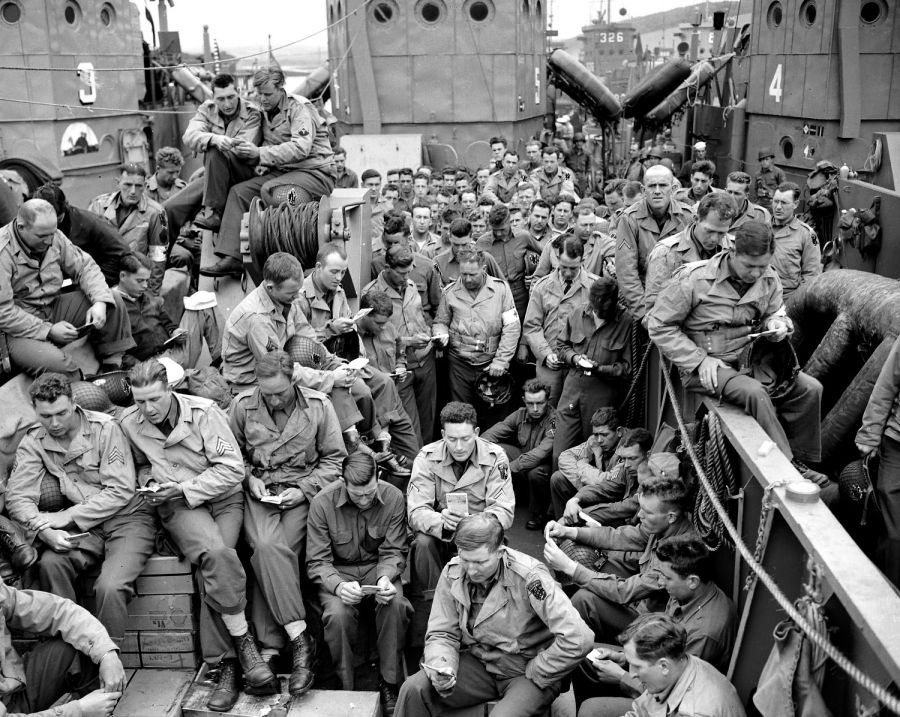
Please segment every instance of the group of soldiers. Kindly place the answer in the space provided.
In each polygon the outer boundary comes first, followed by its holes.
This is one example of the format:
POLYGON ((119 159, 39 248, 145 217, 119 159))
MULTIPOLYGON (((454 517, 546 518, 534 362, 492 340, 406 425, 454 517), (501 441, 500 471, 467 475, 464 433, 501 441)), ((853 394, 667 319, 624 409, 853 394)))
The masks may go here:
MULTIPOLYGON (((730 173, 719 190, 710 161, 694 161, 685 192, 665 164, 647 166, 640 181, 609 180, 594 194, 578 134, 571 152, 530 142, 523 158, 502 138, 491 138, 492 162, 475 172, 452 168, 361 172, 372 208, 373 268, 355 315, 341 285, 348 268, 344 229, 335 221, 308 274, 291 253, 273 252, 262 267, 262 280, 221 323, 202 291, 186 299, 180 323, 169 318, 162 295, 166 271, 191 272, 198 261, 194 227, 216 230, 219 260, 199 273, 218 276, 241 272, 237 238, 241 215, 254 195, 274 204, 289 187, 307 201, 359 181, 329 141, 326 123, 311 103, 286 93, 278 70, 261 70, 254 79, 258 105, 239 96, 230 75, 219 75, 184 136, 186 147, 204 154, 204 173, 178 188, 177 152, 165 150, 149 182, 141 167, 124 166, 117 193, 94 201, 97 230, 120 242, 117 262, 92 240, 80 246, 64 231, 95 215, 71 208, 52 185, 41 189, 0 232, 0 325, 15 365, 38 376, 29 388, 36 421, 20 443, 5 491, 5 509, 33 550, 24 582, 76 602, 82 573, 97 566, 96 620, 73 607, 66 641, 98 662, 103 688, 122 687, 104 663, 124 638, 128 601, 161 530, 198 571, 202 598, 199 633, 203 658, 220 669, 208 708, 228 712, 241 690, 262 695, 278 689, 273 662, 289 646, 291 695, 309 690, 327 654, 344 689, 354 688, 354 649, 365 626, 374 624, 382 701, 386 713, 417 716, 497 699, 494 715, 543 715, 570 675, 583 716, 661 713, 744 714, 735 691, 722 675, 734 640, 734 607, 713 581, 710 554, 689 520, 689 480, 674 454, 652 451, 653 435, 621 424, 620 410, 637 371, 632 349, 649 341, 680 371, 687 390, 721 397, 748 410, 808 479, 828 481, 803 463, 819 461, 819 383, 802 373, 777 396, 739 364, 752 334, 774 344, 790 337, 784 298, 822 269, 816 235, 796 216, 800 188, 787 181, 774 187, 770 211, 750 201, 751 176, 730 173), (133 405, 111 414, 78 400, 82 374, 63 347, 87 334, 106 368, 127 369, 133 405), (184 392, 183 372, 196 366, 203 340, 228 390, 216 400, 184 392), (528 502, 527 529, 544 531, 543 563, 506 545, 518 496, 528 502), (406 678, 406 646, 423 650, 420 671, 406 678)), ((105 702, 81 707, 84 714, 108 715, 105 702)), ((10 628, 29 618, 7 612, 10 628)))

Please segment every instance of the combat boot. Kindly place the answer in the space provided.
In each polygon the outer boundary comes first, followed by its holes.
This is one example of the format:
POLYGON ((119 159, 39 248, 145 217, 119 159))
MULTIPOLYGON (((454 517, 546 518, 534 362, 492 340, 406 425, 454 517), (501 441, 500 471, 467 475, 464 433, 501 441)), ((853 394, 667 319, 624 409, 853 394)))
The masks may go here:
POLYGON ((395 710, 398 697, 398 689, 396 685, 386 682, 383 678, 379 678, 379 685, 380 700, 384 717, 393 717, 395 710))
POLYGON ((316 649, 315 640, 308 632, 304 632, 298 637, 291 641, 293 653, 292 660, 292 670, 289 682, 289 693, 293 696, 300 696, 311 688, 314 678, 314 666, 316 649))
POLYGON ((38 551, 31 545, 26 542, 17 527, 10 519, 0 516, 0 549, 9 561, 14 571, 21 573, 34 564, 39 559, 38 551))
POLYGON ((226 712, 235 704, 239 696, 237 668, 236 660, 232 658, 227 658, 220 661, 218 683, 208 699, 207 706, 210 710, 218 712, 226 712))
POLYGON ((248 631, 242 635, 233 637, 235 648, 242 672, 245 692, 255 695, 273 694, 278 692, 278 681, 268 664, 262 657, 254 639, 248 631))

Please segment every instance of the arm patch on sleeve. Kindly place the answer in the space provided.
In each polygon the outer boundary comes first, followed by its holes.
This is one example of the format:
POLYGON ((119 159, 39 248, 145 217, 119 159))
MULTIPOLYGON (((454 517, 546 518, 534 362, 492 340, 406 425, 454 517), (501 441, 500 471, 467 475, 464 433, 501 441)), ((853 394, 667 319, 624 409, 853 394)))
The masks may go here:
POLYGON ((540 580, 536 578, 526 585, 526 589, 536 600, 543 601, 546 597, 546 592, 543 585, 540 580))

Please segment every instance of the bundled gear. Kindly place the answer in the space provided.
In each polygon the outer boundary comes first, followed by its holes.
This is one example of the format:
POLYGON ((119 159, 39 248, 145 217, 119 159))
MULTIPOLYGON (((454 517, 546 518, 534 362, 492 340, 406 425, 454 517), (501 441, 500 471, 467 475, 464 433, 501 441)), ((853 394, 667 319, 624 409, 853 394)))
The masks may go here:
POLYGON ((511 400, 513 391, 512 380, 509 374, 505 373, 500 376, 491 376, 487 369, 481 374, 476 383, 476 390, 479 397, 482 401, 491 407, 500 405, 504 405, 511 400))
POLYGON ((738 371, 759 381, 773 400, 785 397, 791 389, 800 371, 799 361, 792 344, 787 340, 773 342, 761 335, 748 343, 741 352, 738 361, 738 371))
POLYGON ((876 462, 878 456, 870 455, 865 458, 854 461, 844 467, 837 480, 842 503, 849 509, 854 511, 854 517, 858 517, 858 524, 862 527, 871 522, 872 510, 880 511, 877 495, 872 478, 877 472, 876 462))

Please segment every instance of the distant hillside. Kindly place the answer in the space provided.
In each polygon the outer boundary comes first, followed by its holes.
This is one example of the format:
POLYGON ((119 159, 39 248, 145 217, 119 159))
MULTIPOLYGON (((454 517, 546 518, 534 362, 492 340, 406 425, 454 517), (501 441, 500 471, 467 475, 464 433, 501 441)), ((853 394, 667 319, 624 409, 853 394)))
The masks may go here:
MULTIPOLYGON (((695 21, 697 11, 701 11, 704 23, 711 23, 713 13, 717 11, 726 11, 726 19, 734 18, 740 7, 740 0, 720 0, 708 2, 696 2, 682 7, 632 18, 631 22, 640 33, 656 32, 677 26, 682 23, 690 23, 695 21)), ((747 8, 741 8, 746 12, 747 8)))

